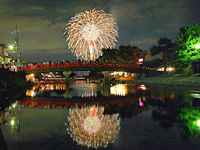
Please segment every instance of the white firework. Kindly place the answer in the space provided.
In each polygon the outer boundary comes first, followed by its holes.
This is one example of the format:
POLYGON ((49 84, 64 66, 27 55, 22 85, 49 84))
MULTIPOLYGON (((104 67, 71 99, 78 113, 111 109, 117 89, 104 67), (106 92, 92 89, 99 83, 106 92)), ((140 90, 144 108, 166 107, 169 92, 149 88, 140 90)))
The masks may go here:
POLYGON ((77 14, 73 17, 71 19, 66 26, 64 34, 66 34, 67 32, 66 41, 68 41, 68 45, 69 49, 71 49, 73 54, 76 55, 77 59, 88 61, 90 60, 94 60, 102 56, 102 49, 113 48, 116 46, 115 42, 117 42, 118 31, 118 27, 114 17, 113 18, 111 14, 107 14, 102 10, 97 10, 97 12, 94 8, 93 10, 82 12, 78 14, 77 14))

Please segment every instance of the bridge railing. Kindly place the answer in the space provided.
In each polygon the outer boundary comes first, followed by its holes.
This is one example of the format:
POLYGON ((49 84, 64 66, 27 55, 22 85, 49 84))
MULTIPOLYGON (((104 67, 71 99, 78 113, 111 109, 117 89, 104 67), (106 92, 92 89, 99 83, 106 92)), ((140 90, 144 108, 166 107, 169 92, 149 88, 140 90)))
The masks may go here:
MULTIPOLYGON (((34 70, 43 69, 52 68, 69 67, 78 67, 95 66, 112 67, 119 67, 136 68, 141 68, 139 67, 140 66, 129 64, 121 64, 110 62, 99 62, 101 63, 97 62, 63 62, 59 63, 55 63, 43 64, 27 65, 21 67, 20 70, 18 67, 18 71, 25 71, 34 70)), ((147 68, 142 68, 140 69, 145 69, 147 68)))

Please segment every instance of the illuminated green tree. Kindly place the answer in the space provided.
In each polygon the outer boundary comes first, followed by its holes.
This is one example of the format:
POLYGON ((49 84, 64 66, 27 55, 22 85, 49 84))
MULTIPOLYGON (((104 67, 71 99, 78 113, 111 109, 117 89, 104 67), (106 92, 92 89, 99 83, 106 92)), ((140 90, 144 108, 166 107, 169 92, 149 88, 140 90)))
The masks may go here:
POLYGON ((180 68, 185 68, 189 66, 189 69, 191 69, 191 63, 200 59, 200 46, 199 48, 200 40, 200 28, 199 24, 195 24, 197 25, 190 25, 186 27, 181 27, 179 30, 179 36, 176 41, 176 42, 179 46, 178 47, 177 54, 178 52, 178 58, 176 61, 177 65, 178 63, 180 68))
POLYGON ((183 108, 180 113, 179 116, 180 114, 179 118, 181 121, 182 122, 179 127, 181 130, 182 135, 182 139, 187 141, 194 142, 195 142, 195 140, 198 136, 200 132, 200 128, 198 124, 198 123, 200 119, 200 110, 191 108, 183 108))

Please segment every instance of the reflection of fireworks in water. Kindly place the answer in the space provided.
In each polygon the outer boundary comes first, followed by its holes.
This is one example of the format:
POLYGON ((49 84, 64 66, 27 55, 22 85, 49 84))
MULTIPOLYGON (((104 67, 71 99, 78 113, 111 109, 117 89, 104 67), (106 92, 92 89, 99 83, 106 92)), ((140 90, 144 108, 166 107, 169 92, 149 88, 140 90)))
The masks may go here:
POLYGON ((104 107, 93 106, 91 107, 79 108, 77 107, 73 109, 69 109, 69 113, 70 117, 68 117, 68 120, 69 124, 67 130, 73 139, 75 141, 79 144, 85 146, 94 148, 103 147, 107 147, 108 143, 113 143, 115 139, 116 139, 120 129, 120 118, 118 118, 119 114, 108 115, 104 115, 103 113, 104 111, 104 107))
POLYGON ((66 30, 64 34, 68 33, 66 41, 68 41, 68 46, 76 56, 78 60, 79 59, 88 61, 89 60, 94 60, 98 58, 98 57, 102 55, 102 49, 105 48, 111 48, 115 47, 116 38, 118 35, 118 31, 117 33, 118 28, 114 18, 113 18, 111 14, 107 14, 102 10, 98 10, 97 12, 94 8, 93 10, 82 12, 78 14, 77 14, 73 17, 71 19, 67 25, 66 30))

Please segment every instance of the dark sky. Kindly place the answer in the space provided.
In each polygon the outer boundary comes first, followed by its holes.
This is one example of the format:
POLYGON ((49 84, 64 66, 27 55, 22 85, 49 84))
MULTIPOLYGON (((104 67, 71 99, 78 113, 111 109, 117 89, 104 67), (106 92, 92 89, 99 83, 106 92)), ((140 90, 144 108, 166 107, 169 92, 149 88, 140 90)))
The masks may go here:
POLYGON ((1 0, 0 5, 0 18, 1 22, 0 27, 0 43, 10 44, 14 43, 15 35, 11 33, 11 28, 14 28, 17 24, 20 30, 19 37, 19 48, 22 55, 22 59, 37 62, 41 61, 76 60, 76 59, 68 48, 65 36, 63 33, 66 26, 71 17, 78 13, 95 8, 97 10, 103 9, 107 13, 112 14, 116 19, 119 29, 119 35, 116 49, 120 45, 134 45, 144 50, 148 51, 152 45, 157 43, 158 39, 165 36, 174 40, 178 37, 179 27, 200 23, 200 0, 1 0))

